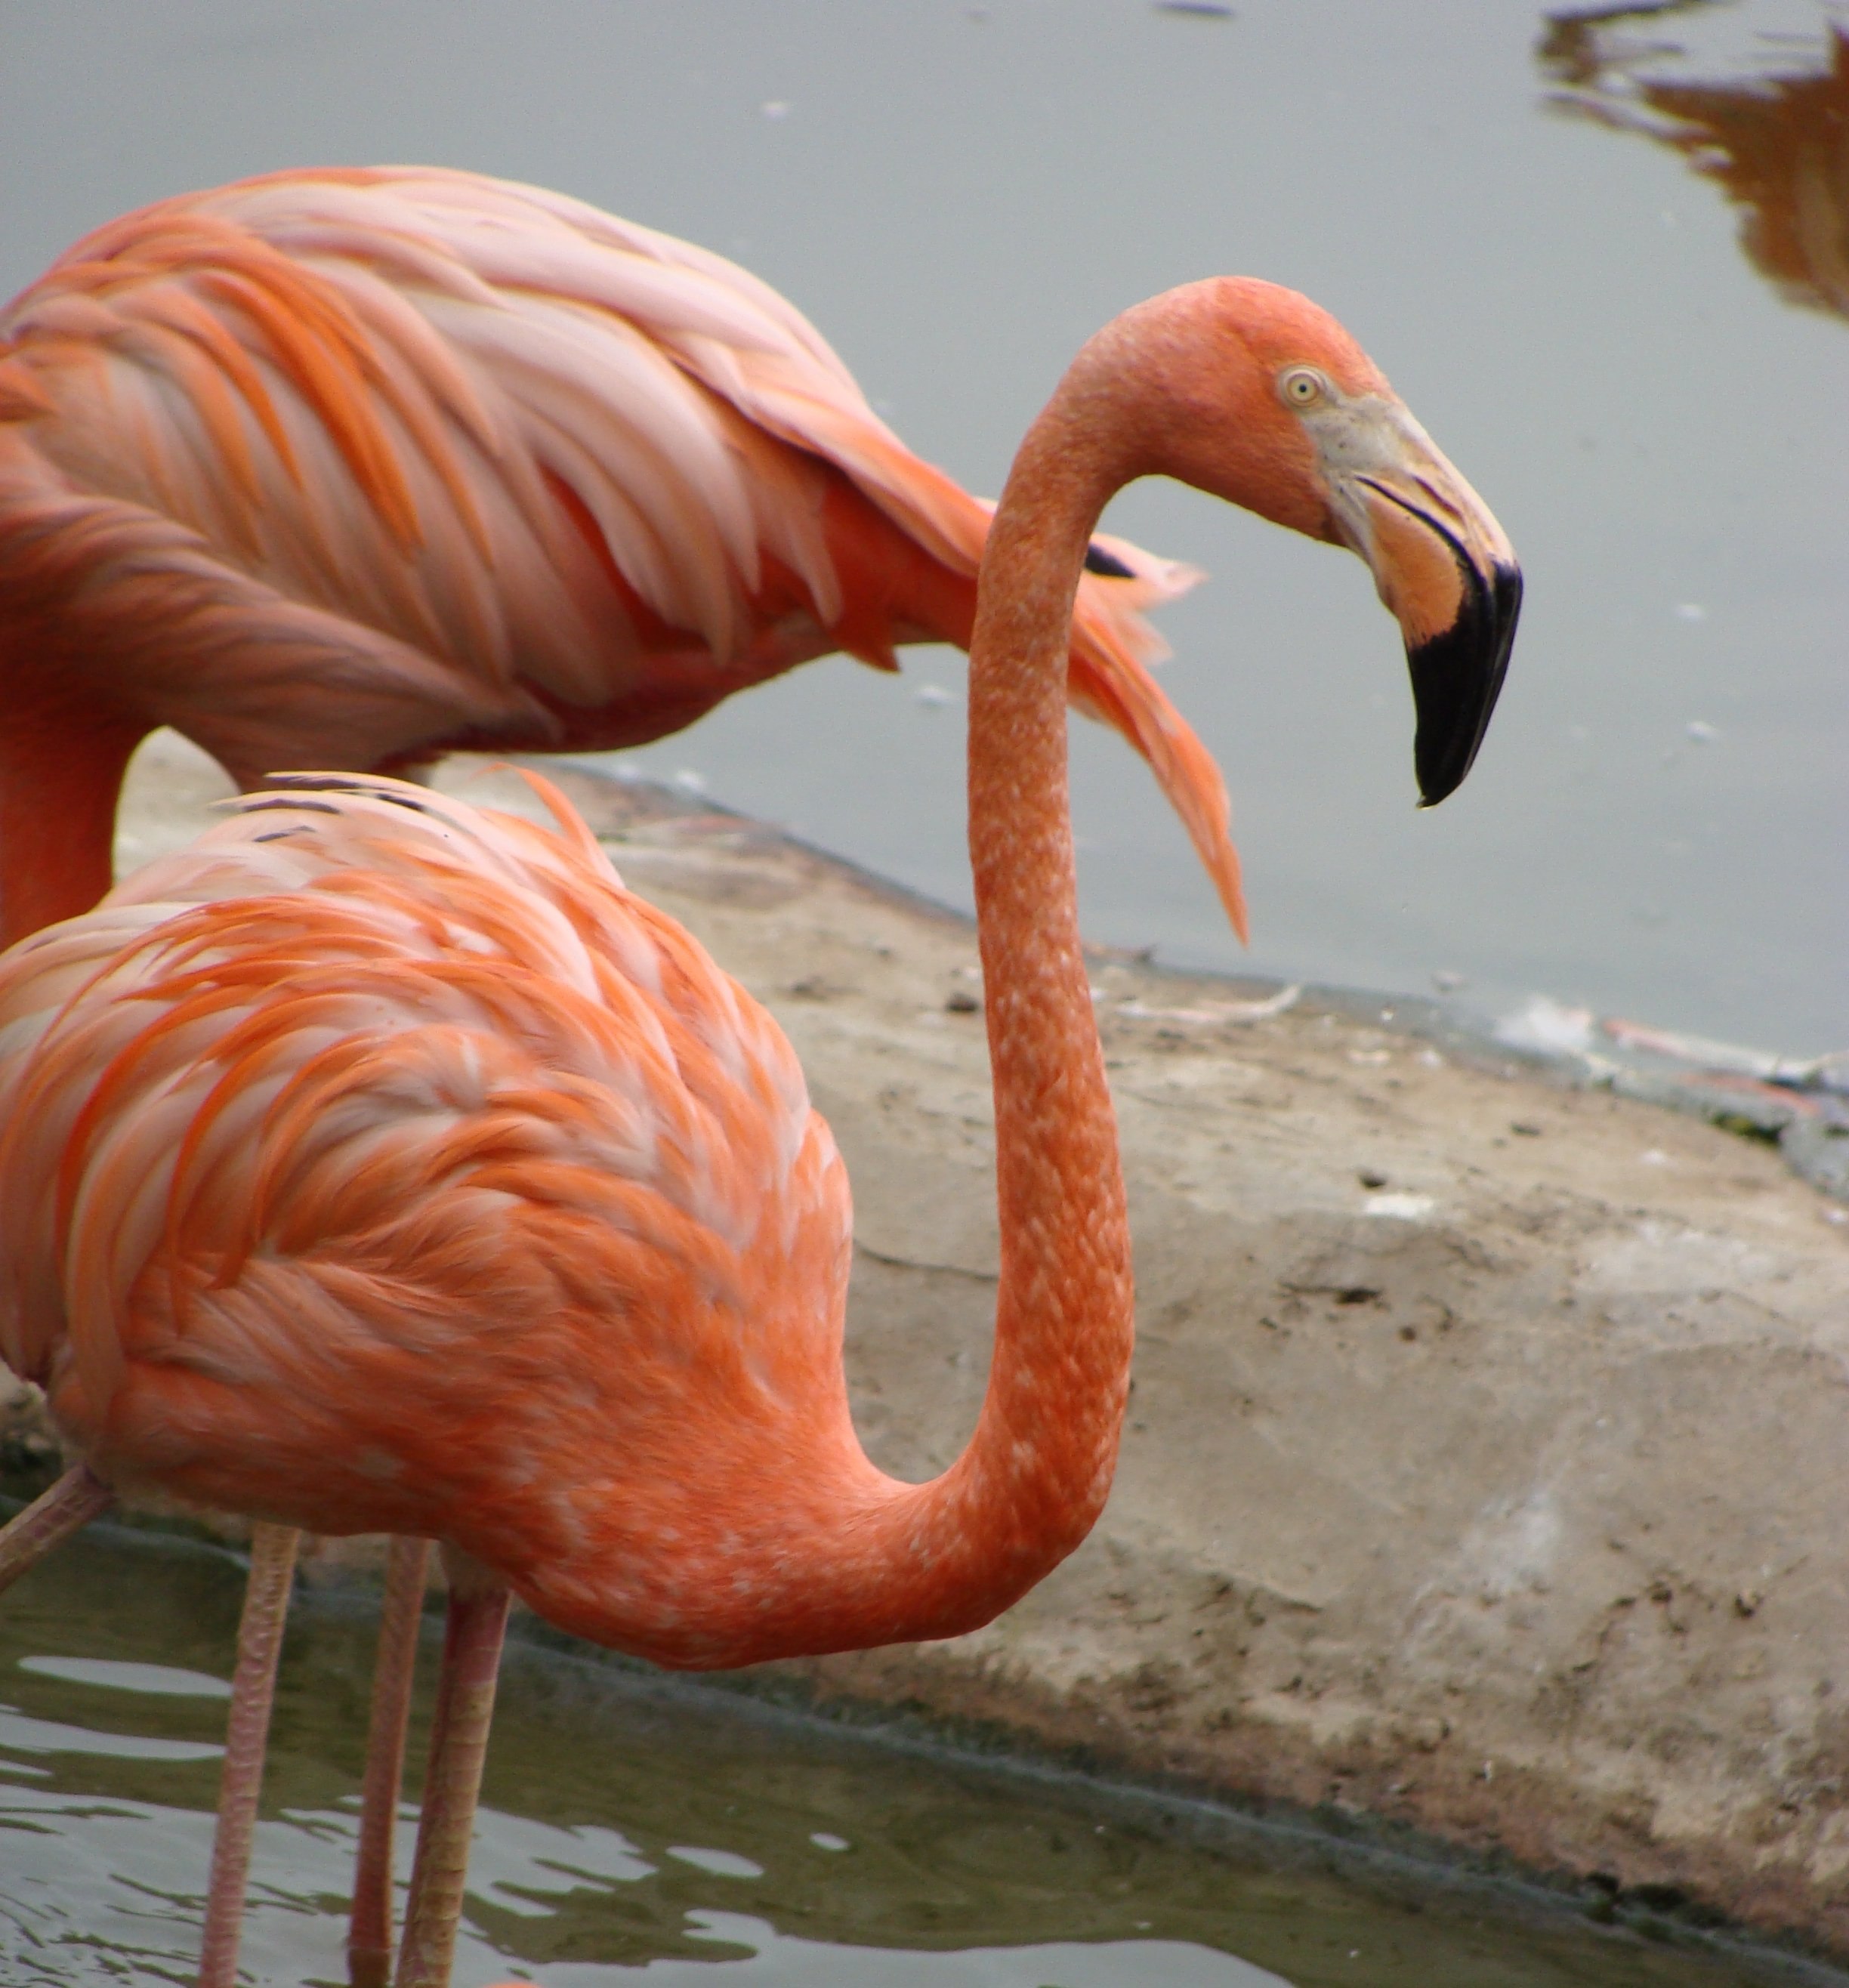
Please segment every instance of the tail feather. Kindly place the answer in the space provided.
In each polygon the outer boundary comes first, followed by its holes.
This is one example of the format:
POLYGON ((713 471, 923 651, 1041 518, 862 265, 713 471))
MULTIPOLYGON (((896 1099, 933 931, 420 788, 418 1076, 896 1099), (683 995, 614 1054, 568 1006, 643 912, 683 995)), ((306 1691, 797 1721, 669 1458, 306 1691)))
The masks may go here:
MULTIPOLYGON (((1230 805, 1214 758, 1153 679, 1148 666, 1167 658, 1169 647, 1141 613, 1187 593, 1205 576, 1198 568, 1154 555, 1124 539, 1100 532, 1092 542, 1121 573, 1087 572, 1081 579, 1075 608, 1069 694, 1074 708, 1117 730, 1144 757, 1185 827, 1242 944, 1249 939, 1239 860, 1230 834, 1230 805)), ((782 432, 836 461, 887 515, 945 564, 973 575, 979 565, 993 501, 973 499, 945 473, 912 456, 874 418, 836 408, 826 440, 796 428, 786 401, 774 418, 782 432)), ((761 397, 750 411, 768 426, 774 424, 761 397)))
POLYGON ((1140 620, 1141 611, 1161 605, 1187 594, 1207 576, 1200 568, 1152 554, 1131 542, 1109 534, 1094 532, 1091 542, 1094 552, 1103 551, 1124 573, 1107 577, 1089 571, 1081 580, 1079 602, 1081 614, 1088 603, 1097 602, 1107 619, 1120 627, 1137 661, 1151 664, 1165 660, 1171 651, 1160 633, 1140 620))
POLYGON ((1162 600, 1186 590, 1199 576, 1189 568, 1171 566, 1115 539, 1104 543, 1128 565, 1135 559, 1167 573, 1129 581, 1087 578, 1082 582, 1075 614, 1068 696, 1074 707, 1118 731, 1145 759, 1185 829, 1242 944, 1249 941, 1239 859, 1230 833, 1230 806, 1223 780, 1211 754, 1158 686, 1145 664, 1165 654, 1164 644, 1135 610, 1142 604, 1132 589, 1144 587, 1144 600, 1162 600))

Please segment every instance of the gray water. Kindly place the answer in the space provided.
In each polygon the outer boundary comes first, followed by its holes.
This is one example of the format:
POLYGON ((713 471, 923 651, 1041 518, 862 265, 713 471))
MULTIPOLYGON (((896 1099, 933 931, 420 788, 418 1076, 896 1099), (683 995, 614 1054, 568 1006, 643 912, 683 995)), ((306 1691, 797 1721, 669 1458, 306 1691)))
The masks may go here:
MULTIPOLYGON (((1472 781, 1440 810, 1415 814, 1409 704, 1396 637, 1358 563, 1164 485, 1128 492, 1112 524, 1214 576, 1163 620, 1177 652, 1167 684, 1225 768, 1249 871, 1256 944, 1241 956, 1153 786, 1116 741, 1083 727, 1076 751, 1087 929, 1177 962, 1404 990, 1457 975, 1462 1001, 1492 1012, 1530 992, 1800 1053, 1844 1041, 1849 587, 1849 326, 1787 300, 1740 252, 1738 215, 1671 145, 1561 113, 1540 11, 1507 0, 1241 0, 1231 18, 1124 0, 371 0, 362 8, 313 0, 0 0, 0 292, 25 282, 79 231, 156 195, 292 163, 419 159, 551 184, 743 259, 813 316, 911 444, 982 492, 999 488, 1012 445, 1077 343, 1114 310, 1161 287, 1218 270, 1251 271, 1306 289, 1345 319, 1505 522, 1527 567, 1530 604, 1504 702, 1472 781)), ((914 651, 901 684, 838 661, 809 667, 639 759, 944 899, 964 903, 959 661, 914 651)), ((1699 41, 1710 74, 1827 67, 1823 0, 1699 1, 1610 30, 1618 42, 1699 41)), ((1849 181, 1834 225, 1849 249, 1849 181)))
MULTIPOLYGON (((1412 1869, 1401 1860, 1098 1789, 1073 1779, 947 1758, 526 1642, 514 1645, 505 1672, 472 1871, 458 1988, 529 1977, 559 1988, 1763 1988, 1845 1979, 1793 1961, 1708 1948, 1690 1932, 1626 1903, 1615 1925, 1593 1925, 1574 1904, 1412 1869)), ((191 1978, 242 1572, 227 1554, 98 1526, 10 1591, 0 1618, 0 1978, 19 1988, 142 1988, 191 1978)), ((261 1988, 344 1983, 343 1925, 375 1621, 363 1598, 299 1594, 286 1647, 242 1963, 261 1988)), ((435 1618, 428 1624, 424 1683, 434 1667, 435 1618)))

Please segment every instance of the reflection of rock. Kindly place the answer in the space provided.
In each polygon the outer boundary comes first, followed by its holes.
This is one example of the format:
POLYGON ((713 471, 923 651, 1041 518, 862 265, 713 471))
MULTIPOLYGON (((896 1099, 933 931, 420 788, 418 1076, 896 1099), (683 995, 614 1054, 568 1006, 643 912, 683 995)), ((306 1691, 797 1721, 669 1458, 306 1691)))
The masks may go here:
POLYGON ((1712 29, 1738 25, 1739 12, 1678 0, 1671 5, 1606 8, 1550 16, 1539 52, 1544 69, 1560 88, 1557 100, 1619 128, 1639 131, 1673 146, 1746 211, 1742 242, 1751 261, 1790 299, 1849 316, 1849 22, 1813 15, 1818 32, 1794 50, 1792 37, 1759 31, 1746 46, 1702 47, 1712 29))

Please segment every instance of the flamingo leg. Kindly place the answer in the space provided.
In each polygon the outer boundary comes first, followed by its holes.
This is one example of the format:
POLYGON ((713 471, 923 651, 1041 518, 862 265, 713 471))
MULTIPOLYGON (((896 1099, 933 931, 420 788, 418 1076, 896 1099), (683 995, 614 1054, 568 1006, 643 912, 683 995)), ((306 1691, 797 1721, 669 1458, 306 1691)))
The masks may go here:
POLYGON ((300 1533, 292 1528, 259 1523, 253 1530, 251 1568, 241 1621, 218 1814, 205 1915, 198 1988, 235 1988, 238 1942, 278 1662, 300 1533))
POLYGON ((427 1574, 429 1542, 397 1536, 391 1540, 374 1684, 351 1921, 347 1948, 350 1988, 388 1988, 392 1959, 392 1895, 394 1836, 427 1574))
POLYGON ((91 1472, 86 1466, 79 1463, 69 1471, 0 1530, 0 1592, 5 1590, 72 1533, 110 1508, 114 1499, 113 1490, 91 1472))
POLYGON ((507 1587, 466 1557, 446 1548, 444 1555, 451 1588, 445 1638, 404 1933, 399 1957, 396 1988, 448 1988, 463 1898, 468 1856, 511 1594, 507 1587))

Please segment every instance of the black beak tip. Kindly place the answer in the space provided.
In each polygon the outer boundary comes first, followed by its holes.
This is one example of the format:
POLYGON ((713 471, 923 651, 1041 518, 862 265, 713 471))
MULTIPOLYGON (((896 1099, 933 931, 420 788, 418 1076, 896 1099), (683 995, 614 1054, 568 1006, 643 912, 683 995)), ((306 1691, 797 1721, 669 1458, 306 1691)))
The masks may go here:
POLYGON ((1497 566, 1489 584, 1473 569, 1466 568, 1463 606, 1452 627, 1407 652, 1417 715, 1415 759, 1421 808, 1436 806, 1456 789, 1469 771, 1486 732, 1508 666, 1522 596, 1523 582, 1518 567, 1497 566))

